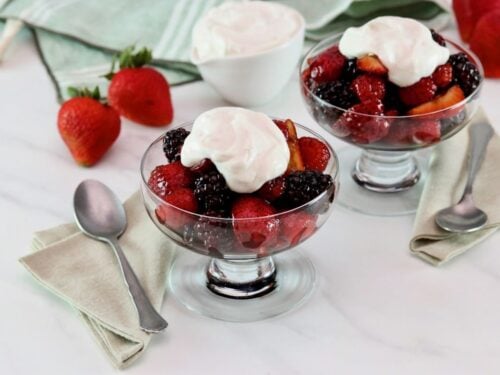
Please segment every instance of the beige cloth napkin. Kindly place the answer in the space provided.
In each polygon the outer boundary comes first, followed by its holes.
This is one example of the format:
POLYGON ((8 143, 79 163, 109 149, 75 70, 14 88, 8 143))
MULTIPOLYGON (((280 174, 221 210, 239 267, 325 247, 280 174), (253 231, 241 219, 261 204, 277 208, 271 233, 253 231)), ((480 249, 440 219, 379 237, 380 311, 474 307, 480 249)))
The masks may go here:
MULTIPOLYGON (((116 259, 110 247, 88 237, 81 232, 75 224, 66 224, 52 229, 35 233, 33 244, 34 253, 19 260, 41 284, 76 308, 90 329, 99 344, 103 348, 114 365, 119 368, 127 366, 141 355, 150 342, 151 335, 144 332, 139 328, 138 317, 124 282, 116 259)), ((154 307, 160 311, 166 286, 166 274, 170 266, 175 246, 156 228, 147 215, 140 193, 136 192, 125 203, 128 224, 127 229, 119 241, 129 261, 154 307)))
MULTIPOLYGON (((473 187, 473 194, 476 205, 487 213, 489 218, 488 225, 482 230, 468 234, 452 234, 440 229, 434 222, 434 217, 437 211, 457 202, 461 196, 465 185, 468 155, 469 133, 468 127, 436 147, 431 157, 429 174, 420 202, 415 221, 413 236, 410 243, 410 250, 415 254, 434 265, 439 265, 462 253, 492 235, 500 227, 500 140, 498 133, 494 135, 488 146, 486 155, 473 187)), ((489 121, 480 107, 472 122, 476 121, 489 121)))

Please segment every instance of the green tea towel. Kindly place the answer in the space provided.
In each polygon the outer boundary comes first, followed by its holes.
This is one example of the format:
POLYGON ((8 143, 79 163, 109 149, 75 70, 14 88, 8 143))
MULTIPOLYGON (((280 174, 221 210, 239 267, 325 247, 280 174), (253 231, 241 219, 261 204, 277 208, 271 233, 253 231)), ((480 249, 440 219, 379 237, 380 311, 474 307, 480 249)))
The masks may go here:
MULTIPOLYGON (((103 349, 114 366, 121 368, 127 366, 142 355, 150 342, 152 335, 144 332, 140 329, 136 310, 132 302, 116 259, 109 245, 90 238, 82 233, 75 224, 66 224, 51 229, 35 233, 32 247, 33 253, 20 259, 21 263, 34 277, 42 285, 77 309, 83 320, 90 329, 99 346, 103 349)), ((147 215, 140 192, 137 192, 124 203, 128 224, 126 230, 119 240, 123 250, 154 307, 160 312, 166 286, 166 276, 173 258, 175 246, 167 237, 158 230, 147 215)))
MULTIPOLYGON (((500 185, 500 169, 498 165, 500 158, 500 137, 495 133, 488 146, 487 152, 474 184, 474 200, 477 206, 485 211, 488 215, 488 223, 483 229, 476 232, 464 234, 449 233, 439 228, 434 221, 435 215, 438 211, 455 203, 460 199, 464 188, 467 174, 469 134, 468 127, 436 147, 431 158, 430 169, 420 201, 414 225, 414 233, 410 243, 410 250, 416 255, 434 265, 440 265, 461 254, 486 239, 500 228, 500 195, 497 190, 500 185)), ((484 111, 480 108, 472 121, 488 121, 484 111)))
MULTIPOLYGON (((130 45, 145 46, 153 49, 153 63, 167 78, 172 86, 200 79, 198 71, 190 61, 191 30, 198 19, 212 7, 222 4, 225 0, 144 0, 0 0, 0 19, 20 19, 33 30, 40 54, 55 85, 60 100, 67 98, 67 87, 72 86, 99 86, 102 93, 106 93, 107 81, 101 76, 109 71, 112 55, 130 45)), ((341 32, 350 26, 359 25, 374 17, 382 15, 396 15, 412 17, 431 22, 431 27, 440 28, 447 19, 446 7, 439 1, 403 0, 276 0, 295 8, 304 14, 307 24, 306 37, 311 41, 316 41, 335 33, 341 32)))

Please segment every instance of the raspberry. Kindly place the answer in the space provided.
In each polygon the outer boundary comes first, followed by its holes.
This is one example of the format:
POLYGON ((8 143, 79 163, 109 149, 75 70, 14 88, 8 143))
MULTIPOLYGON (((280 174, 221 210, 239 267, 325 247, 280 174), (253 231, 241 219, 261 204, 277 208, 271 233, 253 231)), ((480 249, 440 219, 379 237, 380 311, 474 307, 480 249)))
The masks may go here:
POLYGON ((180 228, 187 224, 191 219, 189 214, 181 211, 182 210, 195 213, 197 210, 197 203, 192 189, 186 188, 179 188, 174 190, 163 199, 171 205, 163 204, 157 207, 155 211, 157 217, 160 223, 165 224, 175 230, 180 228))
POLYGON ((351 137, 352 141, 359 144, 367 144, 375 142, 383 138, 388 134, 390 125, 388 120, 375 118, 371 118, 370 120, 364 123, 362 127, 357 130, 352 132, 351 137))
POLYGON ((285 177, 285 191, 281 199, 281 203, 286 207, 293 208, 300 206, 310 201, 315 198, 333 185, 333 181, 332 176, 311 170, 306 171, 294 172, 285 177))
POLYGON ((454 81, 459 84, 466 97, 467 96, 470 95, 479 85, 481 81, 481 76, 479 71, 475 65, 469 60, 468 56, 464 53, 460 53, 451 55, 448 62, 451 64, 453 71, 454 81))
POLYGON ((289 245, 293 246, 297 244, 302 240, 304 240, 311 236, 315 232, 316 226, 317 216, 301 211, 299 212, 295 212, 285 215, 280 221, 280 236, 284 238, 289 245))
POLYGON ((430 30, 433 40, 441 46, 446 46, 446 43, 444 38, 438 33, 433 29, 430 29, 430 30))
POLYGON ((384 80, 378 76, 366 74, 364 74, 355 78, 352 82, 350 86, 351 90, 355 93, 361 102, 374 99, 378 99, 383 100, 385 93, 385 87, 384 80))
POLYGON ((184 229, 183 237, 186 242, 193 245, 198 245, 209 252, 210 255, 221 258, 223 253, 228 252, 233 249, 234 241, 234 237, 232 227, 228 222, 206 218, 201 218, 193 225, 187 225, 184 229))
POLYGON ((345 109, 350 107, 356 103, 357 101, 356 97, 352 91, 348 82, 344 81, 334 81, 336 82, 331 82, 320 85, 314 90, 314 94, 321 99, 337 107, 345 109))
POLYGON ((315 138, 309 137, 300 137, 299 140, 299 146, 303 161, 306 169, 313 170, 320 172, 324 171, 329 161, 331 155, 328 148, 324 143, 319 140, 315 138))
POLYGON ((167 132, 163 139, 163 150, 167 159, 171 162, 180 160, 180 155, 181 149, 185 139, 190 133, 183 128, 179 128, 167 132))
POLYGON ((439 121, 431 120, 426 121, 422 121, 417 123, 412 124, 413 139, 415 143, 423 144, 427 144, 434 143, 440 140, 441 134, 441 130, 439 121))
POLYGON ((271 246, 276 243, 279 227, 279 220, 269 216, 275 214, 275 209, 268 203, 262 199, 254 196, 242 196, 234 202, 232 209, 232 214, 234 221, 234 231, 237 239, 244 247, 253 249, 265 246, 271 246), (251 220, 238 220, 240 219, 253 219, 251 220))
POLYGON ((346 60, 346 59, 340 52, 337 46, 332 46, 318 55, 310 59, 308 69, 304 72, 303 77, 306 83, 310 87, 323 83, 337 80, 340 76, 343 70, 346 60))
POLYGON ((448 63, 447 63, 437 67, 435 71, 433 73, 431 77, 433 81, 439 89, 440 88, 444 88, 448 86, 452 82, 453 76, 452 66, 448 63))
POLYGON ((432 100, 436 93, 437 89, 436 85, 430 77, 424 77, 414 84, 410 86, 406 87, 399 88, 399 94, 402 102, 408 106, 413 107, 432 100))
POLYGON ((163 198, 174 189, 182 187, 189 187, 193 182, 193 176, 190 170, 186 168, 178 161, 177 161, 170 164, 157 166, 151 173, 148 181, 148 185, 153 191, 157 195, 163 198))
POLYGON ((197 200, 200 211, 205 214, 211 212, 227 213, 230 207, 232 198, 232 193, 227 185, 223 176, 216 170, 203 174, 194 181, 194 193, 197 200))
POLYGON ((268 201, 272 202, 280 198, 284 191, 284 177, 278 177, 269 181, 268 181, 258 190, 257 194, 268 201))

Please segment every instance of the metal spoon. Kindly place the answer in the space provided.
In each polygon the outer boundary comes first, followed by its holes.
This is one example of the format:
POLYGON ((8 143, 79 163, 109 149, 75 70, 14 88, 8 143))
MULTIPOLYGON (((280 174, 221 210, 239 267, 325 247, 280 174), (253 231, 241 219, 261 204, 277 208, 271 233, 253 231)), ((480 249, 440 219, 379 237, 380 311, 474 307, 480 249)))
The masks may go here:
POLYGON ((470 126, 470 136, 469 167, 466 185, 461 200, 455 205, 441 210, 436 214, 435 221, 438 226, 447 231, 461 233, 473 232, 480 229, 486 224, 488 219, 487 214, 475 206, 472 197, 472 189, 473 183, 483 161, 487 146, 494 133, 492 126, 486 122, 477 122, 470 126))
POLYGON ((167 328, 167 323, 154 308, 145 293, 119 245, 118 238, 125 230, 127 224, 125 211, 121 203, 116 196, 106 185, 94 180, 84 180, 77 188, 74 195, 74 207, 77 224, 84 233, 93 238, 107 243, 112 247, 119 263, 125 283, 129 289, 130 295, 138 313, 141 330, 152 333, 157 333, 167 328))

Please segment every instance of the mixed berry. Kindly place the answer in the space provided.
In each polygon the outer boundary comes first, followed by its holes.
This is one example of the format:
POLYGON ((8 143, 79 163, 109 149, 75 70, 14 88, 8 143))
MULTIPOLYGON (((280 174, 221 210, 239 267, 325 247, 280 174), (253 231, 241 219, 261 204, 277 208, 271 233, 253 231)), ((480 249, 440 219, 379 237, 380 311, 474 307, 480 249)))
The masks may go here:
MULTIPOLYGON (((409 145, 431 144, 439 141, 444 134, 451 129, 449 121, 458 121, 464 108, 456 105, 475 92, 482 79, 480 72, 467 54, 463 53, 452 54, 447 62, 437 67, 432 74, 407 87, 400 87, 389 81, 387 69, 375 55, 368 55, 360 58, 347 59, 339 50, 338 46, 334 45, 307 60, 307 66, 301 74, 305 98, 319 123, 328 125, 334 134, 356 144, 369 144, 374 147, 382 146, 405 147, 409 145), (397 117, 419 115, 411 120, 397 117)), ((431 29, 433 40, 441 46, 446 46, 446 39, 431 29)))
POLYGON ((239 251, 255 251, 259 257, 292 246, 307 238, 315 231, 318 216, 326 211, 333 200, 335 188, 331 175, 324 173, 331 159, 329 148, 321 140, 310 137, 298 137, 295 125, 291 120, 274 120, 275 123, 283 133, 290 151, 290 158, 287 170, 283 175, 268 181, 256 192, 249 194, 239 194, 230 189, 224 177, 210 160, 206 159, 201 163, 191 168, 184 167, 180 160, 180 153, 185 139, 190 132, 182 128, 172 130, 166 133, 163 139, 163 151, 169 163, 157 166, 150 174, 148 185, 155 194, 169 204, 160 204, 156 207, 155 214, 158 222, 177 234, 183 242, 208 255, 219 257, 239 251), (312 204, 298 210, 292 210, 314 200, 312 204))

